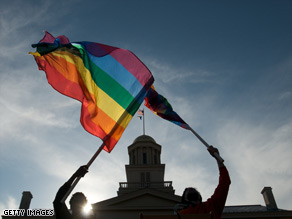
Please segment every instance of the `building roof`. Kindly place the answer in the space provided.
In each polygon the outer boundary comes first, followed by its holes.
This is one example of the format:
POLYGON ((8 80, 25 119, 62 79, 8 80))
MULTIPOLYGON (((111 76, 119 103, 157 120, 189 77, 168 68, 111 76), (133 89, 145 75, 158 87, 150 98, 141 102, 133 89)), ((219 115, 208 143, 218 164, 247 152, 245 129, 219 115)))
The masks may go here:
POLYGON ((142 142, 146 142, 144 141, 148 142, 150 141, 151 142, 156 143, 156 141, 151 137, 147 135, 142 135, 138 137, 133 141, 133 143, 142 142))
POLYGON ((180 196, 163 192, 153 189, 148 188, 144 188, 128 194, 122 195, 92 204, 93 209, 98 210, 107 210, 112 209, 110 210, 122 209, 126 210, 127 209, 154 209, 165 208, 166 206, 171 209, 172 209, 174 205, 180 201, 180 196))
POLYGON ((238 206, 225 206, 223 212, 224 213, 245 213, 260 212, 264 212, 281 211, 286 211, 281 209, 273 210, 268 210, 266 206, 258 205, 240 205, 238 206))

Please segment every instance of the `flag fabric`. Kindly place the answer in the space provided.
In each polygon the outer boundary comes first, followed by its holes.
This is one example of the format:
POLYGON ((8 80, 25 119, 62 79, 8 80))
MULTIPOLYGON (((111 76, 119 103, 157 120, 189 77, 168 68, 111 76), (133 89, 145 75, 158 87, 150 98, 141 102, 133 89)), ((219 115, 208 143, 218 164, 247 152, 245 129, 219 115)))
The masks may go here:
POLYGON ((139 115, 136 117, 140 118, 141 121, 142 119, 142 118, 144 115, 144 110, 139 109, 137 114, 139 115))
POLYGON ((158 94, 153 85, 152 85, 147 94, 145 98, 145 106, 147 107, 154 113, 160 117, 169 121, 183 128, 190 130, 190 126, 183 120, 181 118, 173 109, 171 105, 169 103, 166 98, 159 94, 158 94))
POLYGON ((144 115, 144 110, 139 109, 138 111, 138 115, 144 115))
POLYGON ((45 71, 48 81, 54 89, 65 95, 80 101, 82 104, 80 121, 85 130, 101 139, 104 143, 104 150, 110 152, 116 144, 133 116, 137 111, 144 99, 150 87, 154 80, 152 75, 148 68, 131 51, 98 43, 84 41, 82 42, 71 43, 66 36, 53 37, 50 33, 46 32, 44 38, 37 44, 31 45, 37 48, 36 52, 32 53, 38 65, 39 69, 45 71))

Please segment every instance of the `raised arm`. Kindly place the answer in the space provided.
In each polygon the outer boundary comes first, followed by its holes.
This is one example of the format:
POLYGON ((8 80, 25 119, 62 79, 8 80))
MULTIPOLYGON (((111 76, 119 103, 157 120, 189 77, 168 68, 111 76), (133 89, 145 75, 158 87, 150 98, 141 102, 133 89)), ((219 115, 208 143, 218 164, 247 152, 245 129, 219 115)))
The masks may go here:
POLYGON ((53 202, 55 213, 55 215, 56 219, 62 219, 71 218, 70 213, 66 205, 62 200, 69 190, 74 181, 79 177, 84 177, 84 176, 88 171, 88 170, 87 166, 81 166, 69 179, 68 181, 63 184, 64 185, 60 187, 53 202))
POLYGON ((207 205, 210 211, 211 211, 215 214, 215 218, 220 218, 221 215, 225 204, 228 193, 229 187, 231 182, 230 179, 229 174, 223 162, 218 159, 214 155, 214 153, 219 153, 218 149, 213 147, 214 146, 210 146, 208 149, 209 153, 216 159, 218 165, 219 171, 219 183, 212 196, 206 202, 206 207, 207 205))

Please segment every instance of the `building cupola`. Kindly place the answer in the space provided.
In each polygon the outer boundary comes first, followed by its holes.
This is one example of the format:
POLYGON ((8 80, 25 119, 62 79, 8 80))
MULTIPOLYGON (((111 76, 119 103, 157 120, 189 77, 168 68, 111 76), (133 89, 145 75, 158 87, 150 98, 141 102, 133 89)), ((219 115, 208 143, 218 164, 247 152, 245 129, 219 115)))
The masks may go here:
POLYGON ((145 188, 149 188, 158 190, 169 193, 174 194, 174 192, 171 181, 164 181, 165 168, 165 164, 161 164, 161 151, 162 147, 151 137, 147 135, 142 135, 137 137, 130 146, 128 146, 129 161, 129 165, 125 165, 126 171, 127 182, 120 183, 120 187, 118 193, 120 195, 135 191, 141 189, 145 188))
POLYGON ((132 165, 156 165, 161 164, 160 158, 161 152, 161 146, 157 144, 153 138, 149 136, 145 135, 143 135, 138 137, 134 140, 133 144, 128 147, 129 160, 129 164, 132 165))

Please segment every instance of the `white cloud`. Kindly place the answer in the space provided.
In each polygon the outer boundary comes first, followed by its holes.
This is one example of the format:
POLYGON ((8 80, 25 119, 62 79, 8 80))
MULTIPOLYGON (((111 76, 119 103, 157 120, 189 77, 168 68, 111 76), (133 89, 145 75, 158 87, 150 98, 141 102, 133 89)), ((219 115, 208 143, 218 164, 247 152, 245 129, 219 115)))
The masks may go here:
POLYGON ((202 69, 194 69, 191 71, 188 69, 180 68, 172 66, 168 63, 162 63, 161 60, 157 60, 147 57, 149 58, 145 58, 147 64, 149 68, 153 74, 155 79, 160 80, 164 83, 166 84, 177 83, 197 83, 210 82, 214 82, 211 77, 215 74, 207 71, 208 70, 202 69))
POLYGON ((288 91, 281 93, 279 97, 279 100, 283 101, 287 100, 287 101, 291 98, 292 94, 292 92, 288 91))
MULTIPOLYGON (((288 199, 288 195, 291 190, 292 172, 291 170, 292 164, 291 158, 292 152, 291 144, 292 140, 292 121, 287 121, 287 123, 274 129, 268 124, 256 125, 239 119, 235 119, 224 124, 218 132, 218 144, 222 145, 224 157, 226 157, 227 165, 230 169, 232 181, 230 200, 233 203, 237 203, 244 204, 242 200, 258 202, 262 203, 262 198, 260 194, 261 189, 265 186, 269 186, 283 194, 286 194, 286 198, 288 199), (245 188, 243 193, 240 188, 245 188), (252 196, 254 200, 250 200, 252 196)), ((277 207, 288 208, 289 204, 287 202, 284 206, 279 206, 277 207)))
POLYGON ((6 200, 8 200, 4 203, 1 203, 0 201, 0 213, 2 216, 4 209, 18 209, 19 205, 14 197, 10 196, 8 196, 6 200))

